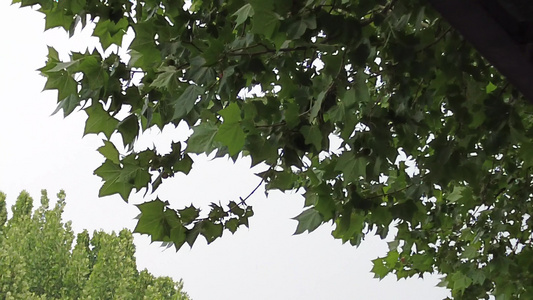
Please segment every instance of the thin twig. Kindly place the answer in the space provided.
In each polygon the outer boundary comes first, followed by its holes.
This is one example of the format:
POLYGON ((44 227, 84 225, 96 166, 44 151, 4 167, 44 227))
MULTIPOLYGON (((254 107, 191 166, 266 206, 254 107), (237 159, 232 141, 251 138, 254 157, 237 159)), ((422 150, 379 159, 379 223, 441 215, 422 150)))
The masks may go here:
POLYGON ((267 171, 264 174, 261 179, 261 180, 255 188, 244 198, 240 197, 241 202, 240 203, 239 205, 247 205, 246 202, 258 189, 261 185, 265 182, 266 176, 274 167, 274 165, 271 165, 267 171))
MULTIPOLYGON (((417 183, 412 183, 404 187, 394 191, 393 192, 385 193, 378 195, 366 198, 365 199, 365 200, 369 200, 382 197, 389 196, 398 193, 407 189, 415 185, 417 183)), ((421 176, 420 179, 422 179, 430 173, 428 173, 421 176)))
POLYGON ((317 47, 313 45, 309 46, 303 46, 291 48, 283 48, 278 50, 274 49, 266 48, 265 50, 256 52, 230 52, 226 53, 226 55, 231 56, 235 56, 250 55, 248 56, 260 55, 269 53, 284 52, 302 51, 310 49, 316 49, 317 47))
POLYGON ((442 40, 446 35, 448 33, 452 30, 452 29, 451 25, 447 30, 433 41, 415 52, 421 52, 433 46, 442 40))
POLYGON ((366 26, 374 22, 375 18, 376 18, 375 15, 385 13, 393 8, 394 4, 398 1, 396 0, 392 0, 384 6, 383 7, 380 11, 376 11, 372 12, 372 16, 369 18, 359 22, 361 26, 366 26))
POLYGON ((201 53, 203 53, 203 51, 191 41, 183 41, 183 43, 191 45, 195 48, 201 53))

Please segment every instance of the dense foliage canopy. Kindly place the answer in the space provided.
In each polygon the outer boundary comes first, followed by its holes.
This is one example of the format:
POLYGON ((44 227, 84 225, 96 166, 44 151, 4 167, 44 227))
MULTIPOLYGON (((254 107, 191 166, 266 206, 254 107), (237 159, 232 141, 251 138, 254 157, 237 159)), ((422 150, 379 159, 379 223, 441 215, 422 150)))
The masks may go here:
MULTIPOLYGON (((154 192, 168 177, 178 172, 188 173, 194 165, 194 154, 215 152, 217 157, 249 155, 254 165, 265 164, 267 170, 259 175, 268 190, 304 190, 306 208, 297 218, 297 233, 312 231, 325 222, 335 223, 334 237, 357 246, 367 233, 386 237, 391 227, 397 228, 387 256, 375 260, 373 270, 379 279, 392 272, 400 278, 436 271, 446 275, 442 282, 456 298, 475 299, 496 295, 498 299, 533 298, 532 198, 533 132, 532 109, 518 92, 423 0, 313 0, 303 1, 271 0, 185 1, 177 0, 14 0, 26 6, 35 4, 46 17, 46 28, 62 27, 73 35, 79 26, 96 23, 93 35, 99 38, 102 49, 73 54, 64 62, 51 47, 42 74, 48 78, 45 88, 58 90, 58 107, 66 116, 79 108, 88 114, 85 133, 100 133, 106 140, 99 150, 107 160, 94 172, 104 180, 100 196, 118 194, 126 201, 132 191, 154 192), (185 140, 175 140, 170 153, 161 153, 156 149, 134 149, 135 140, 147 129, 186 123, 194 132, 185 140), (108 140, 116 133, 121 136, 127 152, 108 140), (127 31, 134 37, 130 45, 121 44, 127 31), (129 51, 129 57, 116 55, 119 46, 129 51)), ((200 214, 200 208, 173 201, 152 200, 138 206, 142 213, 135 231, 151 235, 153 240, 171 243, 178 249, 185 243, 192 245, 200 234, 210 242, 223 235, 224 229, 234 232, 254 214, 244 198, 211 205, 209 212, 200 214)))
POLYGON ((135 249, 131 232, 125 229, 117 235, 113 233, 109 234, 101 231, 93 233, 92 237, 85 231, 77 235, 76 242, 72 249, 74 234, 70 227, 70 222, 62 223, 62 215, 65 204, 65 193, 58 193, 58 201, 52 209, 49 208, 49 198, 44 190, 41 197, 41 206, 32 213, 33 199, 25 192, 21 193, 12 209, 12 216, 8 220, 5 194, 0 193, 0 294, 2 299, 65 299, 157 299, 164 300, 168 299, 185 300, 190 298, 182 291, 183 285, 181 281, 177 282, 168 277, 155 277, 145 270, 138 272, 134 255, 135 249))

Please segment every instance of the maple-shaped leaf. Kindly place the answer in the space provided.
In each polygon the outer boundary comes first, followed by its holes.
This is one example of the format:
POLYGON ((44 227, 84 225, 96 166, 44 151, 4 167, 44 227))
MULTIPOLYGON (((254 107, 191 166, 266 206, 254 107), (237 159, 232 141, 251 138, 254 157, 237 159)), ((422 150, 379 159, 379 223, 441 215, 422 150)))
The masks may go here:
POLYGON ((97 150, 107 159, 108 159, 113 162, 113 163, 118 165, 120 163, 119 154, 119 153, 115 146, 111 142, 104 140, 104 146, 102 146, 97 150))
POLYGON ((99 101, 84 110, 88 116, 85 126, 84 135, 91 133, 97 134, 101 132, 109 139, 117 127, 119 123, 119 121, 113 117, 106 111, 104 110, 102 105, 99 101))
POLYGON ((298 221, 297 229, 294 234, 300 234, 306 231, 311 232, 313 231, 321 225, 323 221, 323 219, 319 212, 312 208, 306 210, 299 215, 293 219, 298 221))
POLYGON ((205 221, 200 221, 196 223, 192 229, 186 231, 186 241, 189 246, 192 247, 198 236, 201 232, 204 222, 205 221))
POLYGON ((237 229, 240 224, 239 223, 239 219, 235 218, 232 218, 225 222, 224 227, 231 231, 229 232, 235 233, 237 229))
POLYGON ((178 210, 181 221, 184 225, 187 225, 192 223, 197 217, 198 219, 199 213, 200 211, 192 205, 190 206, 180 210, 178 210))
POLYGON ((119 182, 124 182, 128 183, 133 184, 136 189, 140 189, 148 184, 150 181, 151 176, 147 169, 136 164, 124 164, 118 179, 119 182))
POLYGON ((306 195, 306 203, 310 197, 309 201, 317 201, 313 204, 315 208, 321 215, 322 215, 324 220, 329 220, 333 218, 335 214, 336 208, 336 204, 333 198, 329 195, 323 195, 310 193, 309 196, 306 192, 305 197, 306 195), (314 198, 316 199, 311 199, 314 198))
POLYGON ((88 85, 91 90, 98 90, 103 87, 106 88, 109 82, 109 73, 105 70, 105 66, 102 62, 99 54, 94 54, 84 58, 79 64, 78 69, 83 71, 84 77, 87 81, 88 85))
POLYGON ((467 187, 461 186, 454 186, 453 191, 446 196, 446 198, 450 203, 454 203, 460 200, 464 197, 464 194, 468 194, 469 190, 467 187))
POLYGON ((224 145, 228 147, 229 154, 233 156, 241 151, 244 145, 246 136, 241 126, 240 121, 242 120, 240 115, 241 111, 236 103, 232 103, 218 113, 223 117, 224 122, 219 128, 215 136, 215 140, 220 142, 224 145))
POLYGON ((210 122, 204 122, 193 128, 194 132, 188 140, 187 143, 187 152, 194 153, 211 153, 215 148, 213 144, 214 138, 217 133, 217 126, 210 122))
POLYGON ((113 44, 121 46, 123 37, 127 29, 129 24, 127 18, 122 18, 117 22, 110 20, 102 20, 97 23, 93 33, 93 35, 99 38, 102 46, 104 50, 113 44))
POLYGON ((280 16, 274 12, 267 10, 255 9, 257 13, 252 21, 253 28, 252 26, 252 32, 258 34, 263 34, 266 38, 270 39, 280 26, 280 16))
POLYGON ((373 263, 373 267, 371 271, 373 274, 374 272, 374 278, 383 279, 389 272, 389 268, 387 267, 385 262, 383 258, 377 258, 372 261, 373 263))
POLYGON ((80 99, 77 94, 72 94, 61 100, 55 110, 52 114, 54 114, 58 112, 58 111, 62 109, 65 117, 72 113, 76 107, 80 104, 80 99))
POLYGON ((300 130, 300 131, 303 135, 305 139, 305 144, 312 145, 316 148, 317 151, 320 151, 322 148, 322 138, 323 140, 322 134, 317 126, 303 126, 300 130))
POLYGON ((183 172, 184 174, 188 174, 191 170, 192 169, 193 161, 189 155, 187 154, 186 154, 176 162, 173 166, 173 170, 176 172, 183 172))
POLYGON ((218 112, 223 118, 224 119, 224 123, 236 123, 241 121, 242 120, 241 115, 241 110, 238 105, 237 103, 233 102, 223 109, 218 112))
POLYGON ((473 281, 471 278, 460 271, 454 272, 456 273, 451 274, 451 278, 450 278, 453 283, 453 290, 457 290, 458 291, 462 294, 466 288, 467 288, 471 285, 473 281))
POLYGON ((194 106, 200 95, 204 94, 204 88, 196 85, 189 85, 181 95, 173 102, 174 112, 173 119, 178 119, 182 118, 190 112, 194 106))
POLYGON ((110 160, 106 158, 106 161, 98 168, 94 172, 94 174, 97 175, 103 179, 104 183, 99 192, 99 196, 101 197, 118 193, 120 194, 124 201, 127 201, 130 193, 134 186, 132 182, 122 181, 120 180, 122 171, 120 165, 114 163, 110 160))
POLYGON ((206 239, 209 245, 211 243, 219 237, 221 237, 223 233, 223 225, 219 223, 214 223, 210 221, 205 221, 203 225, 201 233, 206 239))
POLYGON ((134 230, 135 233, 147 234, 151 236, 152 241, 163 241, 166 235, 166 231, 164 225, 165 216, 164 212, 167 204, 159 199, 137 205, 141 213, 138 219, 138 222, 134 230))
POLYGON ((245 143, 245 134, 242 128, 239 123, 223 123, 219 128, 214 140, 219 141, 223 144, 228 147, 228 151, 231 156, 238 154, 242 149, 245 143))
POLYGON ((137 136, 139 131, 139 123, 138 119, 136 115, 131 115, 127 117, 123 120, 124 121, 119 122, 117 126, 118 131, 121 133, 123 139, 124 145, 131 145, 137 136))
POLYGON ((128 183, 124 182, 110 181, 106 181, 102 186, 99 191, 98 197, 102 197, 107 196, 115 194, 119 194, 123 200, 127 202, 132 189, 134 188, 133 184, 128 183))
POLYGON ((158 69, 161 71, 156 78, 150 85, 152 87, 156 87, 165 89, 169 90, 173 90, 177 84, 178 80, 179 75, 180 76, 181 72, 174 67, 172 66, 168 66, 158 69))
POLYGON ((56 8, 47 9, 41 8, 41 12, 45 13, 47 16, 45 19, 45 29, 48 29, 56 27, 62 27, 66 30, 68 30, 75 18, 71 15, 66 13, 65 10, 55 7, 56 8))
POLYGON ((247 3, 233 14, 232 16, 237 16, 236 21, 236 26, 238 26, 246 21, 248 18, 253 16, 254 14, 254 10, 251 4, 247 3))
POLYGON ((169 237, 175 247, 176 251, 178 251, 181 247, 181 246, 185 244, 187 235, 186 234, 187 230, 184 226, 180 225, 179 226, 173 227, 170 230, 170 237, 169 237))
POLYGON ((177 252, 186 241, 186 235, 187 229, 183 225, 176 211, 171 209, 166 208, 163 214, 164 214, 164 228, 170 228, 169 235, 164 237, 164 241, 170 241, 175 247, 177 252))
POLYGON ((346 152, 341 155, 338 160, 336 165, 335 170, 339 170, 342 171, 344 177, 347 182, 352 182, 357 181, 361 177, 366 177, 366 167, 368 163, 364 157, 360 157, 356 158, 352 152, 346 152))
POLYGON ((58 90, 58 100, 64 99, 73 94, 77 94, 77 82, 67 71, 63 70, 58 72, 46 73, 42 74, 47 77, 47 81, 43 89, 48 90, 54 89, 58 90))

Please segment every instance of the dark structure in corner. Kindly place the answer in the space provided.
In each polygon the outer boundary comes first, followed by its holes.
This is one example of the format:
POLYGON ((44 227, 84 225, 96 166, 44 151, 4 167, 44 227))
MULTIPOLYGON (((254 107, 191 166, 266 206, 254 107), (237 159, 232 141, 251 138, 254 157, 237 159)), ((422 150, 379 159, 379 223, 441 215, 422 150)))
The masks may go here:
POLYGON ((527 99, 533 103, 533 0, 429 0, 436 10, 471 43, 477 48, 484 57, 488 60, 522 92, 527 99))

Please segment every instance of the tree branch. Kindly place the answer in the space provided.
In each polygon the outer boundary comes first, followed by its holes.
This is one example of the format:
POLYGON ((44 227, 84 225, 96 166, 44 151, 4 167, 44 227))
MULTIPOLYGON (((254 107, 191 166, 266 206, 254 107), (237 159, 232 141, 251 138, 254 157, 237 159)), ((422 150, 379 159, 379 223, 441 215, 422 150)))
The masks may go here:
POLYGON ((360 21, 360 25, 362 26, 366 26, 374 22, 376 18, 375 15, 377 14, 381 14, 388 13, 387 11, 391 10, 396 2, 398 1, 396 0, 392 0, 386 4, 381 10, 372 12, 372 16, 370 18, 360 21))
MULTIPOLYGON (((232 50, 231 52, 227 52, 226 55, 231 56, 240 56, 245 55, 252 56, 265 54, 270 53, 283 52, 304 51, 310 49, 315 49, 318 47, 314 46, 303 46, 291 48, 283 48, 278 50, 274 49, 271 49, 263 45, 266 49, 265 50, 256 52, 232 52, 235 51, 240 51, 238 50, 232 50)), ((253 47, 248 47, 251 48, 253 47)))

